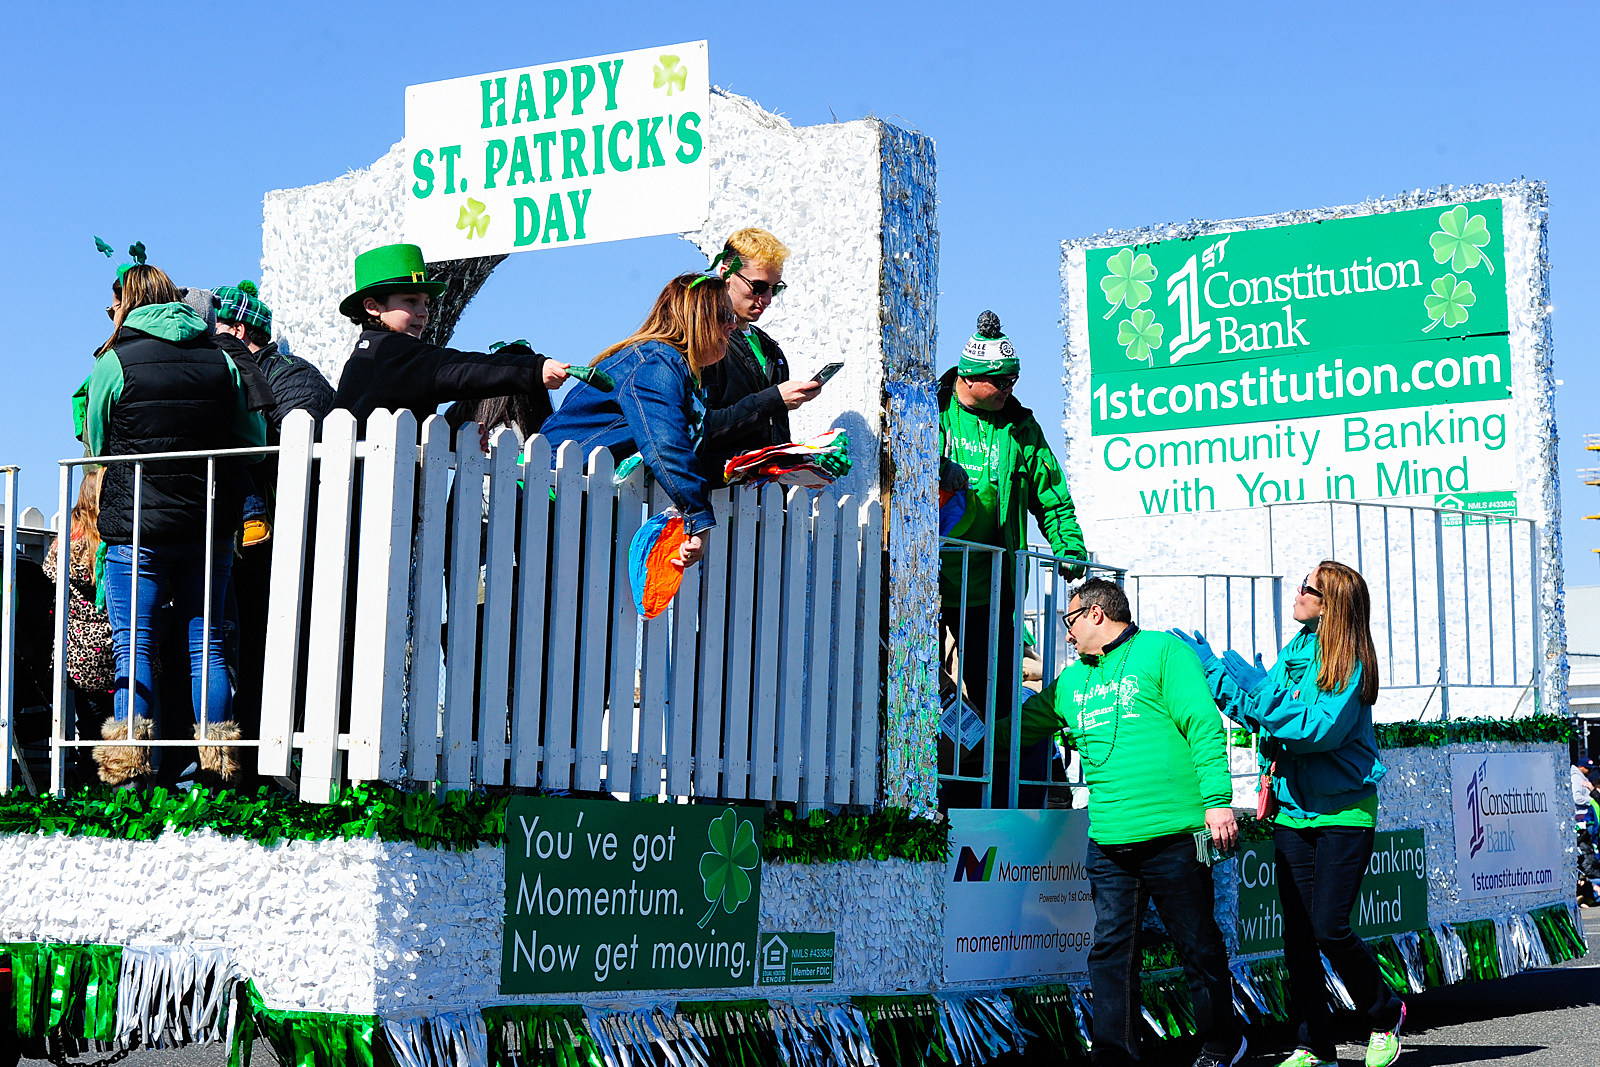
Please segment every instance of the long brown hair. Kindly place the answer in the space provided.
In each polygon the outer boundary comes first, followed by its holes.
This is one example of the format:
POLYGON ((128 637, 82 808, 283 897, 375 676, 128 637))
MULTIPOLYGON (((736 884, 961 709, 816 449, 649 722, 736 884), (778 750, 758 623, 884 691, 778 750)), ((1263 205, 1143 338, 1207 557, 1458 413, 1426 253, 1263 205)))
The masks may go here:
POLYGON ((697 382, 703 367, 715 362, 725 352, 727 340, 723 325, 734 320, 726 282, 721 279, 698 274, 685 274, 672 279, 661 292, 643 323, 628 337, 602 351, 590 364, 595 365, 626 347, 646 341, 662 341, 682 353, 697 382))
POLYGON ((77 501, 70 513, 70 539, 72 559, 79 563, 92 562, 102 541, 97 527, 101 486, 106 467, 101 466, 87 468, 82 479, 77 501))
POLYGON ((141 264, 130 267, 119 281, 113 283, 113 296, 118 301, 111 335, 96 353, 97 356, 110 349, 128 314, 136 308, 148 305, 181 302, 182 296, 168 275, 157 267, 141 264))
POLYGON ((1358 699, 1362 705, 1370 706, 1377 701, 1380 683, 1378 664, 1370 627, 1371 613, 1369 590, 1362 576, 1355 569, 1332 560, 1323 560, 1317 568, 1315 584, 1321 592, 1322 614, 1318 629, 1320 667, 1316 684, 1323 692, 1338 693, 1347 687, 1358 663, 1361 671, 1358 699))

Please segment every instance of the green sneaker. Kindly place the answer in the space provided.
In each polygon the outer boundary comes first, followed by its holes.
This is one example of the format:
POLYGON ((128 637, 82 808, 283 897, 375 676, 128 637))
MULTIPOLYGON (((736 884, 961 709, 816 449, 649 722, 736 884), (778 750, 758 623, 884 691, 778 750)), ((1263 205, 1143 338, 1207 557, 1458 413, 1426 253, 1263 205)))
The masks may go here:
POLYGON ((1371 1033, 1365 1060, 1366 1067, 1390 1067, 1397 1059, 1401 1051, 1401 1044, 1398 1034, 1403 1025, 1406 1013, 1403 1001, 1401 1005, 1400 1017, 1392 1031, 1371 1033))
POLYGON ((1299 1047, 1289 1057, 1280 1063, 1277 1067, 1337 1067, 1337 1062, 1320 1058, 1308 1048, 1299 1047))

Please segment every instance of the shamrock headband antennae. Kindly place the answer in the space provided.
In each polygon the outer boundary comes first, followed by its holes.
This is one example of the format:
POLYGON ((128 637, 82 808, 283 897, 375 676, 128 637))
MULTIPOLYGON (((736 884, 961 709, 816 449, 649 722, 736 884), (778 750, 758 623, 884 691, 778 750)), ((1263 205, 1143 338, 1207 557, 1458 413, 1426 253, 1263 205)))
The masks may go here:
POLYGON ((743 268, 742 258, 731 248, 726 247, 711 260, 705 273, 691 282, 689 288, 693 288, 702 282, 714 277, 719 278, 739 271, 743 268), (719 273, 719 267, 726 268, 719 273))

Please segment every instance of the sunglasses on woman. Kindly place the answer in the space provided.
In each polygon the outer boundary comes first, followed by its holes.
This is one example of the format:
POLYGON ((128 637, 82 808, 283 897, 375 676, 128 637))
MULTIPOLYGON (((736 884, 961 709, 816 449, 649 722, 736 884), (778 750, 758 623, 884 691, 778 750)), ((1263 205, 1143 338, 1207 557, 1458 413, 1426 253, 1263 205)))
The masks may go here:
POLYGON ((1303 581, 1299 587, 1300 594, 1309 594, 1321 599, 1324 595, 1319 590, 1303 581))

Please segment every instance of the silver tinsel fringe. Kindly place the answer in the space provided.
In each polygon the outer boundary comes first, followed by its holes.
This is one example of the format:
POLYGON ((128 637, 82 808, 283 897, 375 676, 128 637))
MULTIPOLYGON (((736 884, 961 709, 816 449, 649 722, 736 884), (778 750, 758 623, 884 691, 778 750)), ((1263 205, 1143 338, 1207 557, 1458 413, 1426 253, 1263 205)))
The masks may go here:
POLYGON ((709 1067, 709 1051, 702 1037, 687 1018, 677 1016, 675 1003, 650 1004, 637 1010, 621 1011, 585 1008, 586 1024, 602 1058, 609 1067, 654 1067, 658 1062, 657 1049, 669 1067, 709 1067))
POLYGON ((116 1011, 117 1043, 159 1048, 219 1041, 231 1037, 237 1023, 232 1011, 234 986, 242 977, 227 950, 220 947, 203 948, 175 945, 127 946, 122 951, 116 1011))
POLYGON ((428 1018, 386 1019, 381 1022, 396 1067, 487 1067, 488 1059, 487 1031, 481 1011, 463 1010, 428 1018))
POLYGON ((787 1067, 878 1067, 866 1018, 859 1008, 849 1002, 836 1004, 815 1003, 805 1005, 771 1002, 772 1018, 780 1056, 787 1067))
POLYGON ((957 1063, 970 1062, 980 1064, 997 1055, 1021 1050, 1028 1035, 1017 1021, 1011 999, 1003 993, 986 994, 942 994, 935 997, 939 1007, 940 1023, 945 1042, 957 1063))

